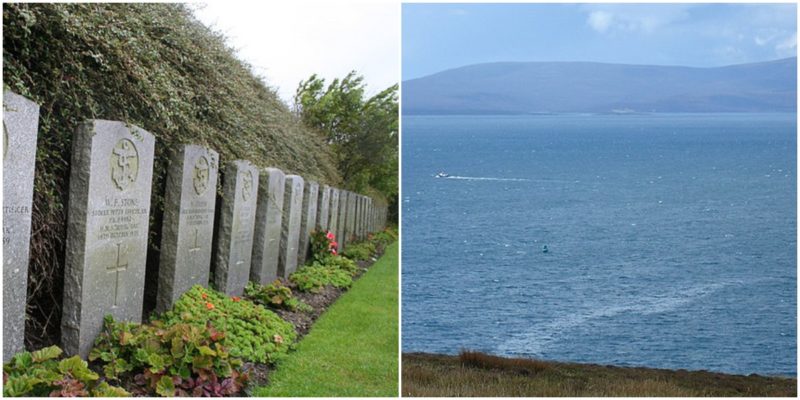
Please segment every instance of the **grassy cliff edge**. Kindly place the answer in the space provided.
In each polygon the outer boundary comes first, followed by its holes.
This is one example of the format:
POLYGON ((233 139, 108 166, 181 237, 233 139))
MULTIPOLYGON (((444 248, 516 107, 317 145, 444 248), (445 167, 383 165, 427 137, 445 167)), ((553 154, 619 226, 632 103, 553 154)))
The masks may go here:
POLYGON ((409 397, 584 397, 698 397, 703 396, 720 397, 737 396, 760 397, 797 397, 797 379, 785 377, 769 377, 752 374, 748 376, 726 374, 704 371, 671 370, 637 367, 620 367, 589 364, 582 364, 499 357, 477 352, 464 351, 457 356, 421 353, 403 353, 402 358, 402 396, 409 397))

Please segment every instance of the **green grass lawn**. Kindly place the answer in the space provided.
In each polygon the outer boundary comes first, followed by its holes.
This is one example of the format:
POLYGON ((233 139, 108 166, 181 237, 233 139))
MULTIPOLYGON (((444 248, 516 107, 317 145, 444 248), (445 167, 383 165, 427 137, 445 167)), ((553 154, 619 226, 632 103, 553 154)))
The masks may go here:
POLYGON ((309 333, 298 345, 297 350, 277 365, 276 371, 271 372, 269 386, 255 388, 252 393, 255 397, 278 397, 282 396, 303 397, 309 396, 320 397, 362 396, 377 397, 395 397, 399 395, 398 384, 398 243, 388 246, 384 256, 325 312, 316 322, 309 333))

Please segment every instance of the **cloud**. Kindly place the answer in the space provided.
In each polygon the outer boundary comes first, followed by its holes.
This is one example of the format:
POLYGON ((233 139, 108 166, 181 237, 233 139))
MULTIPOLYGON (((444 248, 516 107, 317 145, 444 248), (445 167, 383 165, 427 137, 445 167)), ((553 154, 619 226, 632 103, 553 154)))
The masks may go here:
POLYGON ((587 22, 593 29, 601 33, 605 33, 611 25, 613 20, 613 16, 610 12, 600 11, 592 11, 589 16, 587 22))
POLYGON ((775 47, 775 50, 778 55, 783 57, 792 56, 796 56, 797 40, 797 33, 792 34, 792 35, 777 43, 775 47))
POLYGON ((587 23, 591 28, 600 33, 623 32, 633 33, 638 32, 649 34, 669 25, 687 18, 690 5, 662 4, 618 4, 614 5, 587 5, 582 7, 583 11, 588 12, 587 23))

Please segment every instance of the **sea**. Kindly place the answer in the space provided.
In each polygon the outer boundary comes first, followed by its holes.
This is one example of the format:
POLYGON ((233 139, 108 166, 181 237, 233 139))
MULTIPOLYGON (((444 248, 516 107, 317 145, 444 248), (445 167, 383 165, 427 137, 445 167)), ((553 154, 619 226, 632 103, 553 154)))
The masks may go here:
POLYGON ((454 354, 466 350, 558 361, 770 375, 797 375, 796 114, 652 114, 620 115, 572 114, 509 116, 403 116, 402 122, 402 351, 454 354))

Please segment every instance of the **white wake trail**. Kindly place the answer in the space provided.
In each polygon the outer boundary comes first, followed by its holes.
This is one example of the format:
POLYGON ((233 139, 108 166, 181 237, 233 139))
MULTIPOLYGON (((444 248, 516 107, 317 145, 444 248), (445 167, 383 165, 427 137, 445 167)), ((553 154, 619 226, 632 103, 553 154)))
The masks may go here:
POLYGON ((515 336, 502 343, 498 349, 501 354, 517 354, 522 353, 541 356, 545 350, 561 340, 568 332, 596 318, 611 317, 622 314, 631 314, 648 315, 673 311, 738 282, 728 282, 724 283, 714 283, 690 287, 685 287, 651 295, 643 298, 634 299, 630 302, 619 304, 598 304, 599 308, 565 315, 546 323, 535 326, 529 331, 515 336))
POLYGON ((507 178, 485 177, 479 177, 457 176, 449 176, 445 178, 448 179, 470 180, 483 181, 520 181, 520 182, 524 181, 526 182, 531 181, 530 179, 518 178, 507 178))

